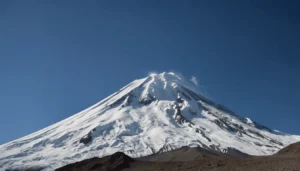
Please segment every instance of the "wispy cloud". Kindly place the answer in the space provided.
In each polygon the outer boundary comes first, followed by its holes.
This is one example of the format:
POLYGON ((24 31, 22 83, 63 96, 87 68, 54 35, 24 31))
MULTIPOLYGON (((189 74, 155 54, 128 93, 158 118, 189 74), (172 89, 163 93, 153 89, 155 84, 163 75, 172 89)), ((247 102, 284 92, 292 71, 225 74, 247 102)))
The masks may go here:
POLYGON ((198 81, 196 77, 194 76, 193 75, 190 79, 190 81, 196 85, 197 87, 198 85, 198 81))

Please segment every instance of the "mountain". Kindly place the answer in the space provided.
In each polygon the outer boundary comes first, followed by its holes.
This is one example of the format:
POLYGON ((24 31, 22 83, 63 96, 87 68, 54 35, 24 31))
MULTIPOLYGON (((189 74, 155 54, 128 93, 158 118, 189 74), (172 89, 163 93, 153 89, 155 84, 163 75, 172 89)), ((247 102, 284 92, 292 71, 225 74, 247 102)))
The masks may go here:
POLYGON ((207 150, 225 153, 243 153, 251 155, 266 155, 273 154, 284 147, 290 144, 300 140, 300 136, 291 135, 272 130, 249 119, 236 114, 226 107, 216 103, 205 97, 198 92, 195 86, 178 75, 166 72, 159 74, 152 74, 145 78, 134 81, 110 96, 89 108, 53 125, 32 134, 0 146, 0 170, 11 169, 17 169, 53 170, 64 165, 89 158, 107 156, 119 151, 131 157, 135 158, 173 150, 184 146, 195 147, 200 147, 207 150))

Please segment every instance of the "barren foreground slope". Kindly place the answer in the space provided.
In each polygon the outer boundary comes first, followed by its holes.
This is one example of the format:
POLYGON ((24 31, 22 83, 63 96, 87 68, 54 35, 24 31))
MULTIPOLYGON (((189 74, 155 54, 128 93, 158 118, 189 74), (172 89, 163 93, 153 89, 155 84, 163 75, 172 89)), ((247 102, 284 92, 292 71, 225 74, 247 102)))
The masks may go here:
POLYGON ((191 148, 187 148, 185 147, 181 149, 165 153, 161 155, 151 156, 148 161, 144 160, 148 158, 138 160, 130 158, 123 153, 117 153, 100 159, 98 158, 94 158, 68 165, 56 170, 59 171, 88 171, 92 170, 103 171, 117 171, 121 170, 126 171, 172 171, 170 170, 191 171, 197 170, 206 171, 206 170, 213 171, 259 171, 257 170, 266 171, 300 171, 300 155, 299 151, 300 143, 295 143, 283 149, 275 155, 269 156, 262 156, 258 157, 254 156, 248 157, 235 157, 218 154, 191 148), (189 161, 185 161, 185 157, 189 157, 189 161))

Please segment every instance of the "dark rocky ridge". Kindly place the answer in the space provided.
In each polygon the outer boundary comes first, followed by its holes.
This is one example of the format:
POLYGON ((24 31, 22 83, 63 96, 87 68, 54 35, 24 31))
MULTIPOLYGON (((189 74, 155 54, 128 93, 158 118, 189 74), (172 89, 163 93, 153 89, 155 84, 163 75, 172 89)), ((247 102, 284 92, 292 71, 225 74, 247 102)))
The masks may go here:
POLYGON ((107 171, 118 171, 122 169, 127 168, 131 165, 129 164, 134 161, 133 159, 123 153, 119 152, 117 152, 110 156, 105 157, 100 159, 95 157, 96 158, 87 159, 82 161, 67 165, 58 169, 55 170, 58 171, 79 171, 88 170, 107 171))

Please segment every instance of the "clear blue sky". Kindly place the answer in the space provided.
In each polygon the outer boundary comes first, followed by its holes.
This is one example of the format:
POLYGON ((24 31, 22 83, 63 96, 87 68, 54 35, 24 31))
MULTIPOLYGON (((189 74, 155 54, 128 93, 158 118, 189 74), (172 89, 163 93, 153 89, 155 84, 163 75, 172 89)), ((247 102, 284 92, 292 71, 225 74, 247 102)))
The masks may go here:
POLYGON ((300 17, 298 1, 242 1, 238 0, 234 1, 137 1, 67 1, 63 0, 49 1, 30 0, 26 1, 2 0, 0 6, 0 144, 16 139, 55 123, 80 111, 99 101, 133 80, 147 76, 148 72, 176 71, 188 77, 193 75, 198 78, 201 91, 217 102, 223 104, 239 114, 253 119, 266 126, 289 133, 300 134, 300 109, 300 17))

